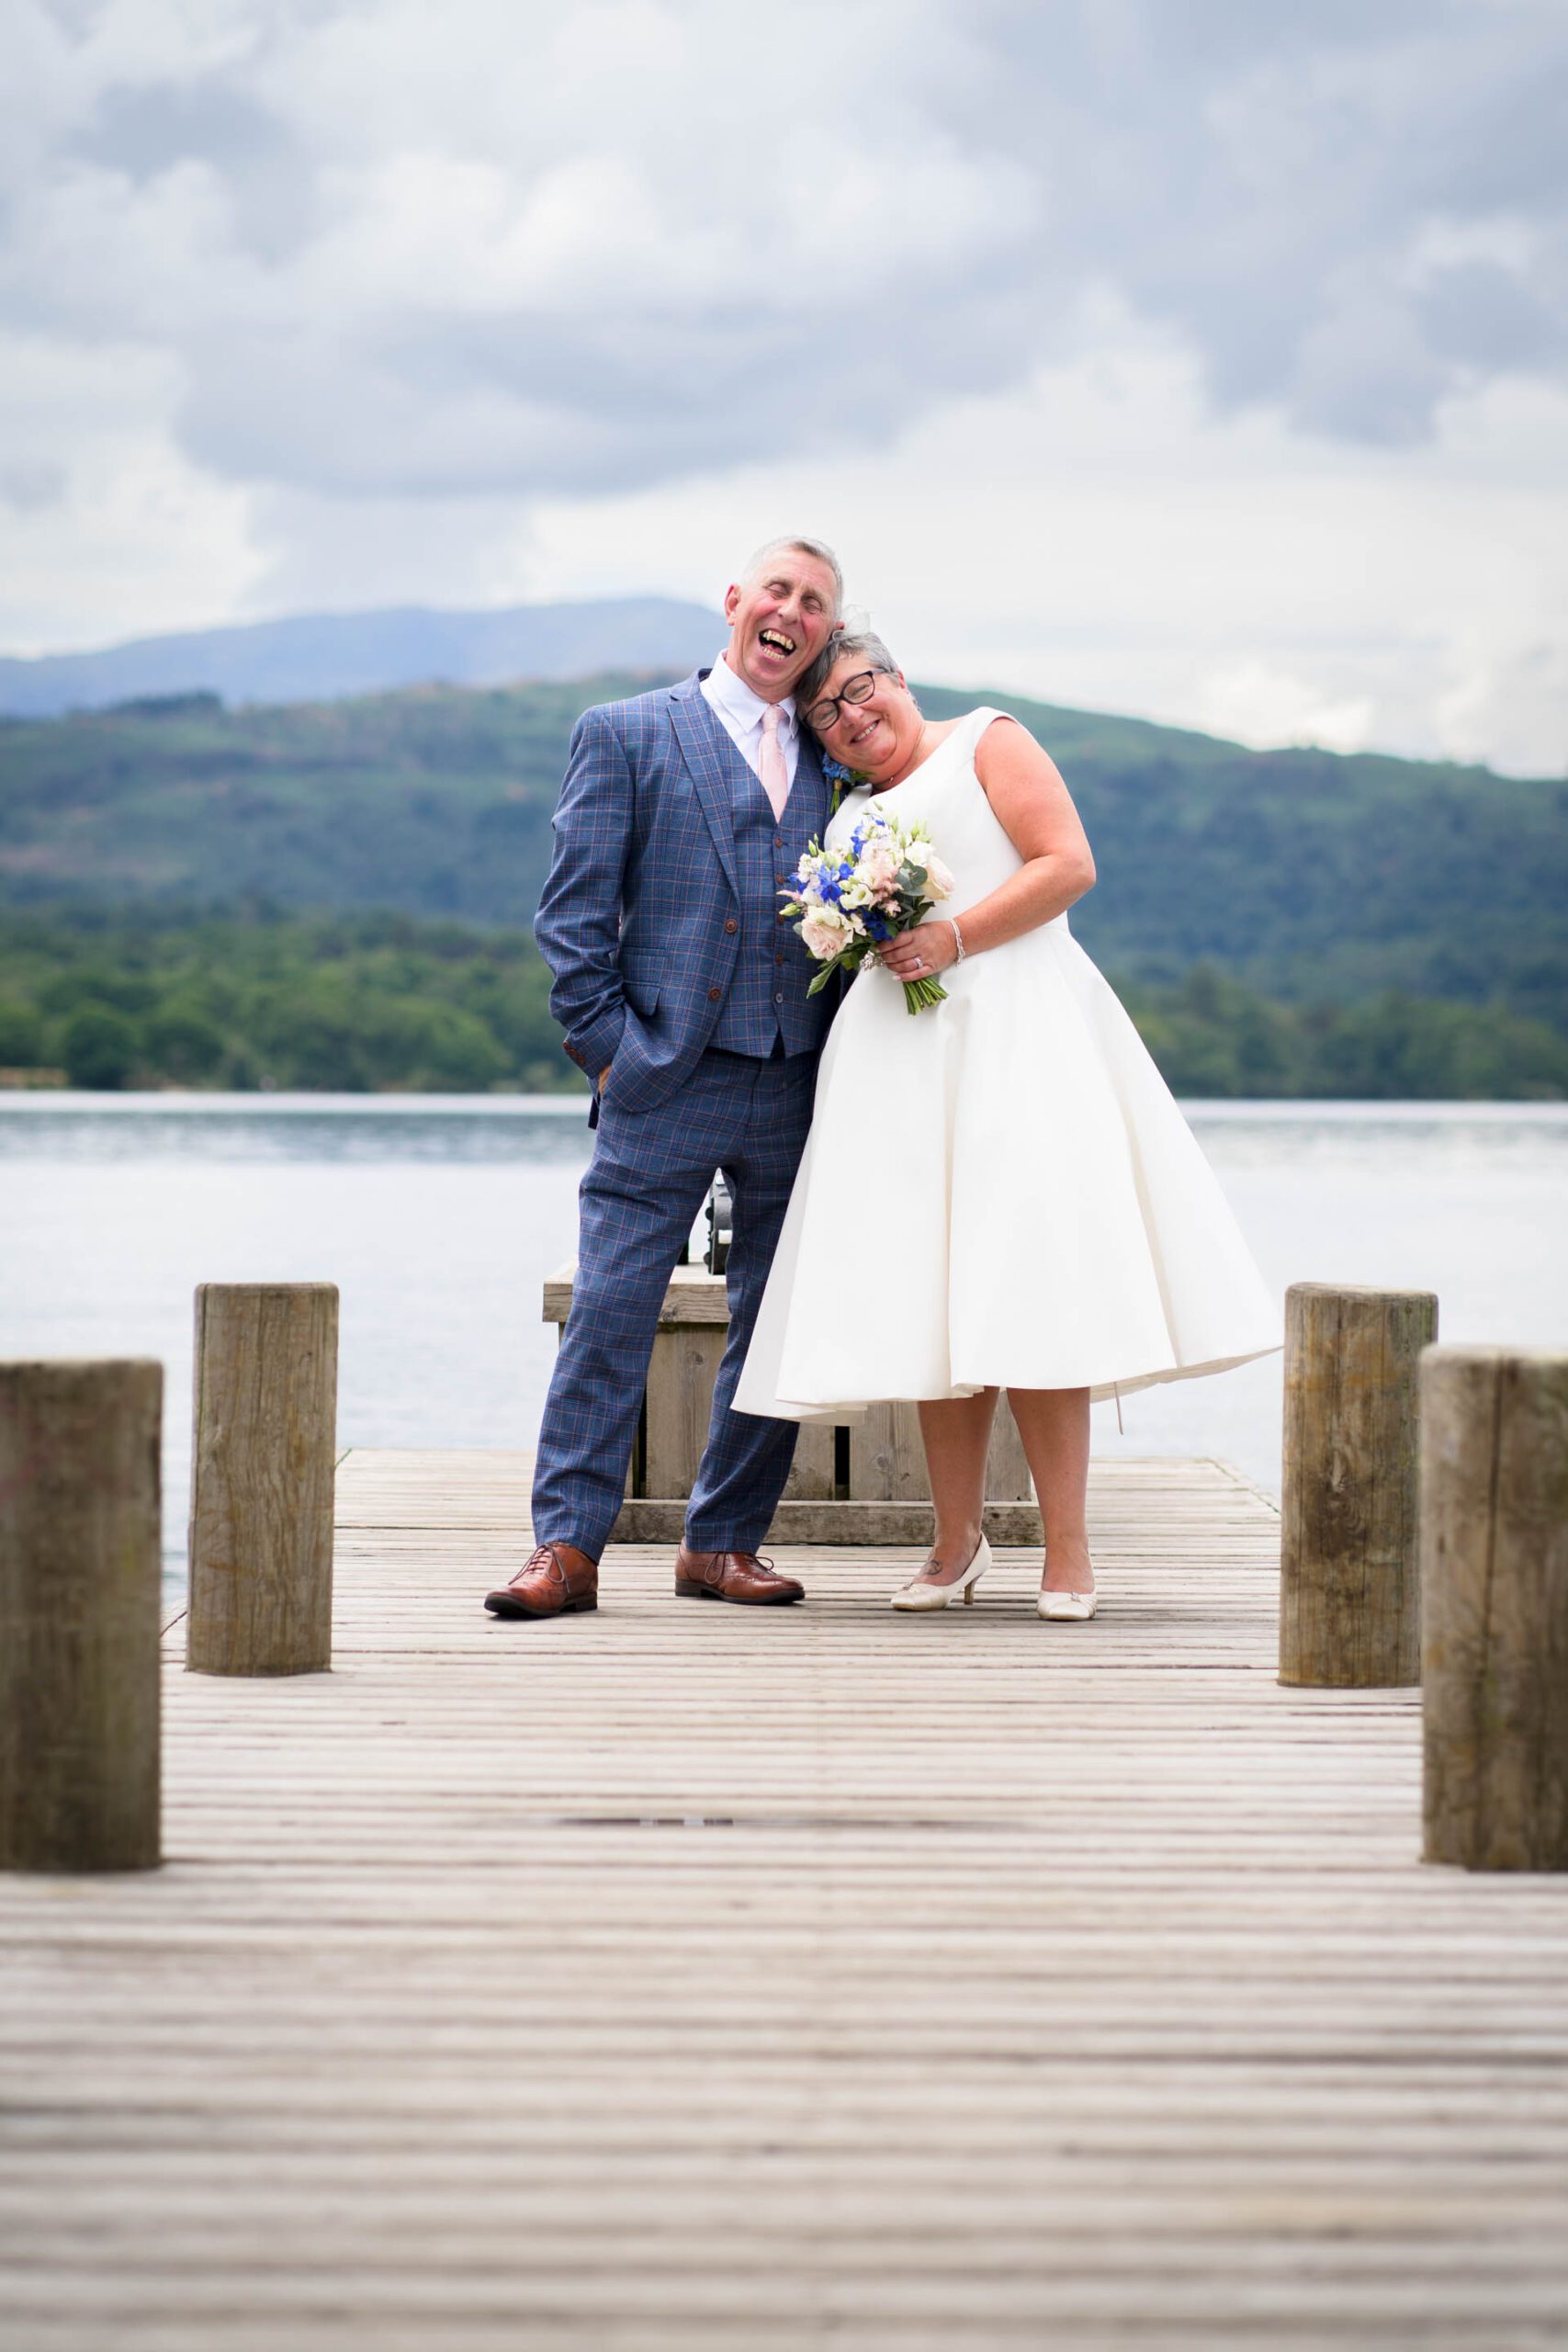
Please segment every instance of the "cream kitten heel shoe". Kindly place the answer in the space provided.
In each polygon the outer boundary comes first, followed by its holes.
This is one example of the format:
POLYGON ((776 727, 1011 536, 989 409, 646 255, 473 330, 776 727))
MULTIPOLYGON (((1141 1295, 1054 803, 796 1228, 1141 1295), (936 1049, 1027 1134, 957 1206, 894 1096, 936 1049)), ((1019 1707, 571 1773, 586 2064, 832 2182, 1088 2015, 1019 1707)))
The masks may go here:
POLYGON ((1098 1591, 1082 1592, 1041 1589, 1037 1598, 1037 1614, 1041 1619, 1057 1622, 1086 1622, 1096 1616, 1098 1591))
POLYGON ((922 1611, 942 1609, 959 1597, 966 1606, 975 1602, 976 1582, 990 1566, 992 1556, 987 1540, 982 1536, 977 1549, 968 1566, 958 1577, 942 1585, 917 1578, 892 1595, 890 1605, 899 1611, 922 1611))

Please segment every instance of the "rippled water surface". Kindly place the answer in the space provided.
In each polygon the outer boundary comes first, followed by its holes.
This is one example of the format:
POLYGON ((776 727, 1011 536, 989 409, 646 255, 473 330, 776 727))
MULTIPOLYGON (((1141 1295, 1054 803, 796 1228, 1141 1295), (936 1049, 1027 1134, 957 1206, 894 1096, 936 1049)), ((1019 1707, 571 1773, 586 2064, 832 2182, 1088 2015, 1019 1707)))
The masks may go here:
MULTIPOLYGON (((556 1340, 540 1319, 541 1282, 573 1253, 576 1183, 590 1146, 581 1101, 545 1098, 0 1096, 0 1351, 9 1356, 154 1354, 166 1364, 165 1546, 173 1572, 181 1550, 188 1466, 192 1292, 200 1280, 328 1279, 342 1289, 340 1439, 344 1445, 502 1446, 532 1442, 556 1340)), ((1568 1107, 1246 1103, 1187 1106, 1271 1284, 1319 1279, 1437 1289, 1444 1338, 1568 1348, 1568 1107)), ((1096 1408, 1096 1452, 1223 1455, 1277 1492, 1280 1377, 1277 1359, 1213 1379, 1152 1391, 1127 1400, 1122 1438, 1111 1408, 1096 1408)), ((845 1208, 847 1244, 860 1211, 845 1208)))

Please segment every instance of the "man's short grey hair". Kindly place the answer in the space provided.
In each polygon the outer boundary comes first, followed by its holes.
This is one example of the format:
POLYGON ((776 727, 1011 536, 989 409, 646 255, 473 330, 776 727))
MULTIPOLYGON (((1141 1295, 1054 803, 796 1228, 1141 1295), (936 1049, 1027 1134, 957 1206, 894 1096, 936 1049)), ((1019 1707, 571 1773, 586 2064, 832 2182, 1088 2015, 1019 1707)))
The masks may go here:
POLYGON ((795 690, 796 708, 803 714, 808 714, 813 704, 820 697, 829 674, 846 654, 863 658, 863 666, 884 673, 897 675, 898 665, 879 636, 867 627, 839 631, 832 636, 803 677, 795 690))
POLYGON ((843 601, 843 574, 836 553, 824 542, 809 537, 784 535, 770 540, 758 549, 750 559, 742 576, 750 583, 781 551, 791 550, 805 554, 822 563, 831 574, 834 585, 833 615, 836 621, 841 615, 843 601))

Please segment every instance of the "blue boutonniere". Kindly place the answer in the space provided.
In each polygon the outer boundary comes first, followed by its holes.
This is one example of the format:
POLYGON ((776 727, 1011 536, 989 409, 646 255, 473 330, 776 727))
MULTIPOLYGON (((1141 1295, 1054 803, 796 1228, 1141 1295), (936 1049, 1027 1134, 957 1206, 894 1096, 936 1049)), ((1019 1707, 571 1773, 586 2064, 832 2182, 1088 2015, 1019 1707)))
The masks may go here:
POLYGON ((824 754, 821 760, 822 773, 831 787, 831 801, 829 819, 837 813, 845 792, 863 786, 868 780, 865 776, 848 768, 840 763, 824 754))

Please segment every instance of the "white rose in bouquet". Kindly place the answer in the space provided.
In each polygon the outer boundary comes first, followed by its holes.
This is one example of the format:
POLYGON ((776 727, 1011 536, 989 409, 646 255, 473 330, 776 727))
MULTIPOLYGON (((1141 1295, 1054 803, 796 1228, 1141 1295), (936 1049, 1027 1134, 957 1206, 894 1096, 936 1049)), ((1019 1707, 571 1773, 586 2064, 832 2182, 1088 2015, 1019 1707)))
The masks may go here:
POLYGON ((800 926, 800 936, 808 953, 820 961, 828 962, 840 954, 856 934, 850 919, 831 905, 811 908, 800 926))
POLYGON ((928 893, 932 899, 945 899, 953 894, 955 883, 951 870, 935 852, 928 850, 925 860, 927 875, 928 893))

